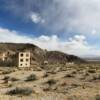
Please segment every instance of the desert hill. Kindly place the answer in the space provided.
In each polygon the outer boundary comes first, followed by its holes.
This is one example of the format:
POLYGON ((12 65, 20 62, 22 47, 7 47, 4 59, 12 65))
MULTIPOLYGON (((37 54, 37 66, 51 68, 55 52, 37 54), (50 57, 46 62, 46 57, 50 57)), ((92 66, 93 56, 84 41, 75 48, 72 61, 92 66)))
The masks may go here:
POLYGON ((52 62, 57 63, 61 62, 60 63, 72 62, 77 63, 84 62, 84 60, 74 55, 70 55, 59 51, 48 51, 46 54, 46 58, 48 62, 52 63, 52 62))
POLYGON ((60 63, 73 62, 75 63, 84 62, 84 60, 76 56, 67 54, 57 51, 50 51, 44 50, 35 45, 31 44, 16 43, 0 43, 0 51, 1 53, 6 52, 10 52, 11 56, 12 61, 13 59, 12 57, 14 57, 13 55, 17 53, 18 52, 26 51, 30 51, 31 53, 31 63, 34 63, 34 61, 38 63, 43 63, 44 61, 48 61, 50 63, 60 63))

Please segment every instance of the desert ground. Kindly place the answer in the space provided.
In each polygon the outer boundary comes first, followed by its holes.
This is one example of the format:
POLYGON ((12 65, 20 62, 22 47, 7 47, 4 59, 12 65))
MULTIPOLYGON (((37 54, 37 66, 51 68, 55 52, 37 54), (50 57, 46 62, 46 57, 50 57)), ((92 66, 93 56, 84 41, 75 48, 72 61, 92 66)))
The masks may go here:
POLYGON ((26 68, 22 69, 11 67, 0 67, 0 100, 100 100, 100 63, 89 63, 87 64, 65 64, 67 65, 61 64, 53 64, 51 65, 49 64, 37 66, 33 66, 33 68, 26 68))

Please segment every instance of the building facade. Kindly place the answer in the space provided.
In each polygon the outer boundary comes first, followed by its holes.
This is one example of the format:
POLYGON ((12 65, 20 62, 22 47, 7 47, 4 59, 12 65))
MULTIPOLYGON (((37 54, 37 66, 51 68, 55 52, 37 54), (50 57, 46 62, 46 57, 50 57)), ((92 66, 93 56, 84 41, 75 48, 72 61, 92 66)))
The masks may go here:
POLYGON ((30 52, 19 52, 18 57, 18 67, 30 67, 30 60, 31 56, 30 58, 30 52))
POLYGON ((0 53, 0 60, 5 61, 7 61, 8 60, 9 52, 2 52, 4 53, 0 53))

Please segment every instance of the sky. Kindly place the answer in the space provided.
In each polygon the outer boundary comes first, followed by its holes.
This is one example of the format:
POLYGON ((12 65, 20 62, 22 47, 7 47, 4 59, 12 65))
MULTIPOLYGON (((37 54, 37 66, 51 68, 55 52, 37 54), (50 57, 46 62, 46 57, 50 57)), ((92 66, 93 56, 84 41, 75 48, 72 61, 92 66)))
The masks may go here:
POLYGON ((31 43, 36 45, 43 49, 61 51, 70 54, 72 54, 83 57, 92 56, 100 56, 100 28, 100 0, 0 0, 0 42, 4 42, 25 43, 31 43))

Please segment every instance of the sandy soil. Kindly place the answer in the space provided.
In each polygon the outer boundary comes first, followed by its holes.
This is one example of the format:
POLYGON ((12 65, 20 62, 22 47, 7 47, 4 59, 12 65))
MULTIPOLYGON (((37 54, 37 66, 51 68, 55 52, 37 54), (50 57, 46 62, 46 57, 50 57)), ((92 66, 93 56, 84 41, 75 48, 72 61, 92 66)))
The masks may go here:
POLYGON ((21 69, 4 67, 0 67, 0 100, 100 100, 100 65, 98 64, 81 64, 77 65, 76 64, 72 65, 45 65, 41 66, 39 70, 34 69, 34 67, 30 69, 21 69))

